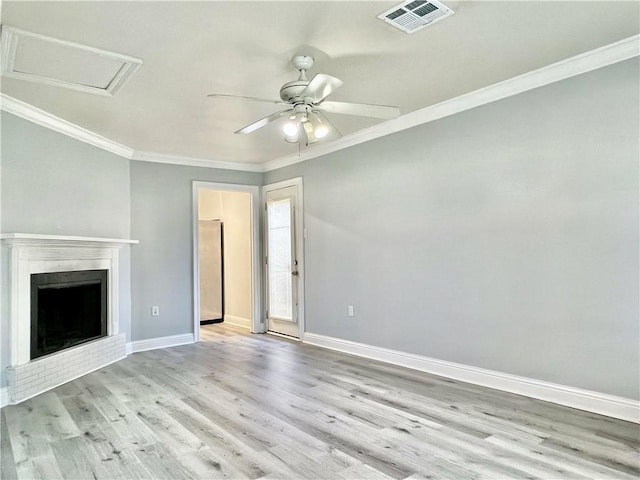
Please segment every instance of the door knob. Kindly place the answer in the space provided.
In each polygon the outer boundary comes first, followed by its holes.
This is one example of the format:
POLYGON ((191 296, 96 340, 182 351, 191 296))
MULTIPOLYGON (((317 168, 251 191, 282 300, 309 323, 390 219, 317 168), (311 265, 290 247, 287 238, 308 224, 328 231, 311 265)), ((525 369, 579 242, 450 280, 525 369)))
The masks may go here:
POLYGON ((294 271, 290 273, 293 274, 291 275, 298 276, 299 274, 299 272, 298 271, 294 271))

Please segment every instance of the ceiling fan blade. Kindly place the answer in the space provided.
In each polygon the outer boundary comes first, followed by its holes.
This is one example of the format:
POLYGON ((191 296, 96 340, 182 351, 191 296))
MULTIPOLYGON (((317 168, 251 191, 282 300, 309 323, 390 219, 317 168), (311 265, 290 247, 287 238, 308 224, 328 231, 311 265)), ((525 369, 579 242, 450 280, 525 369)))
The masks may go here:
POLYGON ((318 103, 320 102, 343 84, 343 82, 338 78, 323 74, 316 74, 305 89, 301 92, 300 96, 310 98, 313 103, 318 103))
POLYGON ((400 111, 398 107, 392 106, 353 103, 345 102, 326 101, 314 107, 322 110, 326 112, 333 113, 385 119, 392 119, 397 117, 400 115, 400 111))
POLYGON ((290 103, 279 100, 266 99, 255 97, 241 96, 237 95, 223 94, 208 94, 207 97, 216 98, 230 99, 239 100, 245 100, 263 102, 277 104, 287 105, 290 103))
POLYGON ((247 134, 265 126, 270 123, 290 112, 294 110, 291 108, 274 113, 270 115, 248 125, 238 130, 233 133, 240 134, 247 134))

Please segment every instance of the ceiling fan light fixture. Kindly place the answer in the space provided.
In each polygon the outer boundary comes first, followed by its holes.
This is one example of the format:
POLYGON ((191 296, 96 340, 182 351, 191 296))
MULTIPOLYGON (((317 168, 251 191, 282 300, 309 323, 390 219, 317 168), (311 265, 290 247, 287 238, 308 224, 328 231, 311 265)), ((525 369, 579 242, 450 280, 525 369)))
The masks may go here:
POLYGON ((307 144, 309 144, 316 143, 318 140, 316 136, 314 127, 311 121, 309 121, 307 117, 302 123, 303 129, 307 139, 307 144))
POLYGON ((291 121, 286 122, 283 127, 283 133, 284 131, 286 137, 290 137, 297 136, 299 129, 299 123, 298 123, 294 120, 289 120, 291 121))
MULTIPOLYGON (((301 142, 306 139, 306 145, 312 144, 328 136, 333 138, 342 136, 323 111, 345 115, 352 115, 376 118, 386 120, 398 117, 400 113, 398 107, 382 105, 364 104, 344 102, 326 101, 327 97, 343 84, 342 80, 332 76, 320 73, 316 74, 311 80, 307 80, 306 72, 313 64, 313 57, 297 54, 292 61, 293 66, 299 70, 300 75, 298 80, 285 83, 280 90, 281 100, 272 100, 260 98, 214 93, 208 96, 215 98, 235 98, 246 100, 288 105, 290 107, 258 120, 236 131, 235 134, 249 134, 287 115, 289 120, 281 126, 286 142, 292 143, 301 142)), ((427 0, 409 0, 411 8, 415 7, 414 3, 420 6, 427 4, 427 0)))
POLYGON ((309 113, 309 120, 313 128, 314 134, 317 139, 323 138, 327 136, 329 132, 329 126, 323 123, 319 115, 313 112, 309 113))
POLYGON ((319 125, 315 130, 315 136, 320 139, 325 137, 328 135, 329 131, 328 127, 325 125, 319 125))
POLYGON ((284 140, 288 143, 298 143, 299 141, 299 134, 296 130, 296 133, 293 135, 289 135, 285 134, 284 140))

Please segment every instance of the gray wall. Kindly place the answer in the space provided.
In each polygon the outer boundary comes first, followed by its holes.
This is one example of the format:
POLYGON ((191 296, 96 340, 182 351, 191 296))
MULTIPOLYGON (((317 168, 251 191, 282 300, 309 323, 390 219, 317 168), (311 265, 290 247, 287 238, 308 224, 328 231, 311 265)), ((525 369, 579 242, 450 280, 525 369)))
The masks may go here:
POLYGON ((12 232, 128 238, 130 230, 129 199, 129 160, 37 125, 2 111, 2 232, 12 232))
POLYGON ((635 399, 639 398, 638 251, 639 67, 637 58, 297 165, 265 174, 264 184, 299 176, 304 177, 305 219, 308 236, 305 246, 307 331, 635 399), (355 305, 355 318, 346 317, 348 303, 355 305))
POLYGON ((132 237, 141 242, 132 251, 132 314, 135 319, 132 328, 132 340, 138 340, 189 333, 193 332, 192 223, 192 181, 201 181, 254 185, 261 185, 262 173, 255 173, 170 165, 133 161, 131 165, 131 209, 132 237), (160 317, 151 317, 151 305, 160 306, 160 317))
MULTIPOLYGON (((1 232, 6 233, 28 233, 123 238, 130 238, 130 216, 129 161, 110 153, 39 126, 2 111, 1 192, 1 232)), ((131 317, 129 273, 129 251, 127 246, 121 250, 120 266, 122 278, 120 288, 120 328, 129 336, 131 317)), ((3 246, 2 259, 2 292, 1 351, 0 366, 3 376, 5 368, 9 363, 8 332, 7 249, 3 246)))
MULTIPOLYGON (((638 324, 638 60, 635 59, 265 175, 264 184, 303 175, 305 188, 307 331, 632 398, 638 398, 639 329, 638 324), (355 304, 356 317, 346 317, 346 305, 355 304)), ((192 180, 262 185, 262 174, 132 162, 2 112, 1 231, 134 238, 142 243, 122 252, 122 328, 137 340, 192 332, 192 223, 191 187, 192 180), (150 305, 160 305, 162 315, 151 318, 150 305)), ((6 252, 3 248, 1 369, 7 365, 6 252)))
MULTIPOLYGON (((121 327, 130 341, 192 332, 192 216, 191 189, 193 180, 260 185, 262 174, 137 162, 133 162, 6 113, 2 112, 1 228, 4 233, 14 232, 140 239, 140 245, 122 248, 120 261, 121 277, 121 327), (150 305, 158 305, 162 308, 160 317, 150 317, 150 305)), ((0 358, 0 385, 4 385, 4 368, 9 364, 8 329, 7 248, 2 249, 2 288, 0 358)))

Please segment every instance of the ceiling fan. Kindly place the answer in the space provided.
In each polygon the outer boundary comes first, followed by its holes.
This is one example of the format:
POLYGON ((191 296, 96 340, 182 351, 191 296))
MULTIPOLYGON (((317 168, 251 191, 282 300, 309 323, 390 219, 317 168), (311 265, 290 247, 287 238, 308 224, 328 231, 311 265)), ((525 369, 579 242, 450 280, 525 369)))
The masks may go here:
POLYGON ((208 97, 221 98, 228 98, 272 103, 289 107, 256 121, 236 131, 235 134, 249 134, 284 116, 289 115, 288 121, 283 128, 285 140, 291 143, 298 143, 303 133, 307 144, 314 143, 319 139, 324 137, 332 130, 339 135, 338 131, 324 114, 325 112, 385 119, 390 119, 399 116, 400 112, 398 107, 392 106, 365 104, 331 101, 325 99, 344 83, 340 79, 326 74, 317 74, 309 81, 306 76, 306 71, 313 66, 314 60, 311 56, 299 55, 292 58, 291 64, 299 71, 299 78, 284 84, 280 90, 280 100, 275 100, 224 94, 209 94, 208 97))

